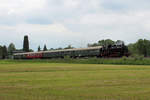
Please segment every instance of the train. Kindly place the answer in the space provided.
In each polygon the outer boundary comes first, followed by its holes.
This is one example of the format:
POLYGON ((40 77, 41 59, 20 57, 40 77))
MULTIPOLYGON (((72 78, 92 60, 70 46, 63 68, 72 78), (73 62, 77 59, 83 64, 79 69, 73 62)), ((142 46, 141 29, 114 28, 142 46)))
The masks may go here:
POLYGON ((69 56, 71 58, 85 58, 92 57, 105 58, 118 57, 129 56, 128 50, 127 46, 126 46, 122 44, 120 45, 116 45, 100 46, 93 47, 81 48, 68 49, 56 50, 45 51, 33 52, 17 53, 13 55, 13 58, 16 59, 46 59, 59 58, 63 58, 67 56, 69 56))

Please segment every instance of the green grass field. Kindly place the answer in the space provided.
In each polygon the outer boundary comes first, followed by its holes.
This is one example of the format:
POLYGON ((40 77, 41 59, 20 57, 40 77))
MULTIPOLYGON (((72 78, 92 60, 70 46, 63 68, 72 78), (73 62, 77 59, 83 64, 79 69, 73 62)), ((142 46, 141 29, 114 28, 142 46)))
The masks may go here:
POLYGON ((67 64, 45 63, 47 64, 41 63, 16 63, 12 64, 0 64, 0 100, 150 100, 150 66, 134 65, 108 65, 86 64, 67 64))

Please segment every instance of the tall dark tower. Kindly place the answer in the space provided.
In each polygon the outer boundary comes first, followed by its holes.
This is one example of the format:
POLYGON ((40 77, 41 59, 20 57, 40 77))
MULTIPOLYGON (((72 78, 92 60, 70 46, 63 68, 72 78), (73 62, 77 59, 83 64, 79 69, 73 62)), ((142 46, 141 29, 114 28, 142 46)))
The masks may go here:
POLYGON ((27 34, 26 36, 24 36, 23 49, 23 51, 28 52, 29 52, 29 42, 27 34))

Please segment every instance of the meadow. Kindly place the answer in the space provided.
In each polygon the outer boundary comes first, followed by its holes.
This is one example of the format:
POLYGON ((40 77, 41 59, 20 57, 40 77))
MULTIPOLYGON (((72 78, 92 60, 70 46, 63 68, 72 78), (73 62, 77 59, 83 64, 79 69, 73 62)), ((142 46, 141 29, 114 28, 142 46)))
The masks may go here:
POLYGON ((12 64, 1 62, 0 65, 0 100, 150 100, 150 66, 138 65, 112 65, 92 64, 76 64, 54 63, 22 63, 10 63, 12 64))

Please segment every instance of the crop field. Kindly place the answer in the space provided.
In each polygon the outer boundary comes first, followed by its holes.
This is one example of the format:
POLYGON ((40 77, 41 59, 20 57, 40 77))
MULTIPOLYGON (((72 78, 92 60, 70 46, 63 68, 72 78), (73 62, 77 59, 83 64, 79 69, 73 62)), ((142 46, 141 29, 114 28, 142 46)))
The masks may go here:
POLYGON ((11 63, 13 64, 5 63, 7 64, 1 63, 0 66, 0 100, 150 100, 150 66, 136 65, 110 65, 90 64, 68 64, 58 63, 60 64, 54 63, 11 63))

